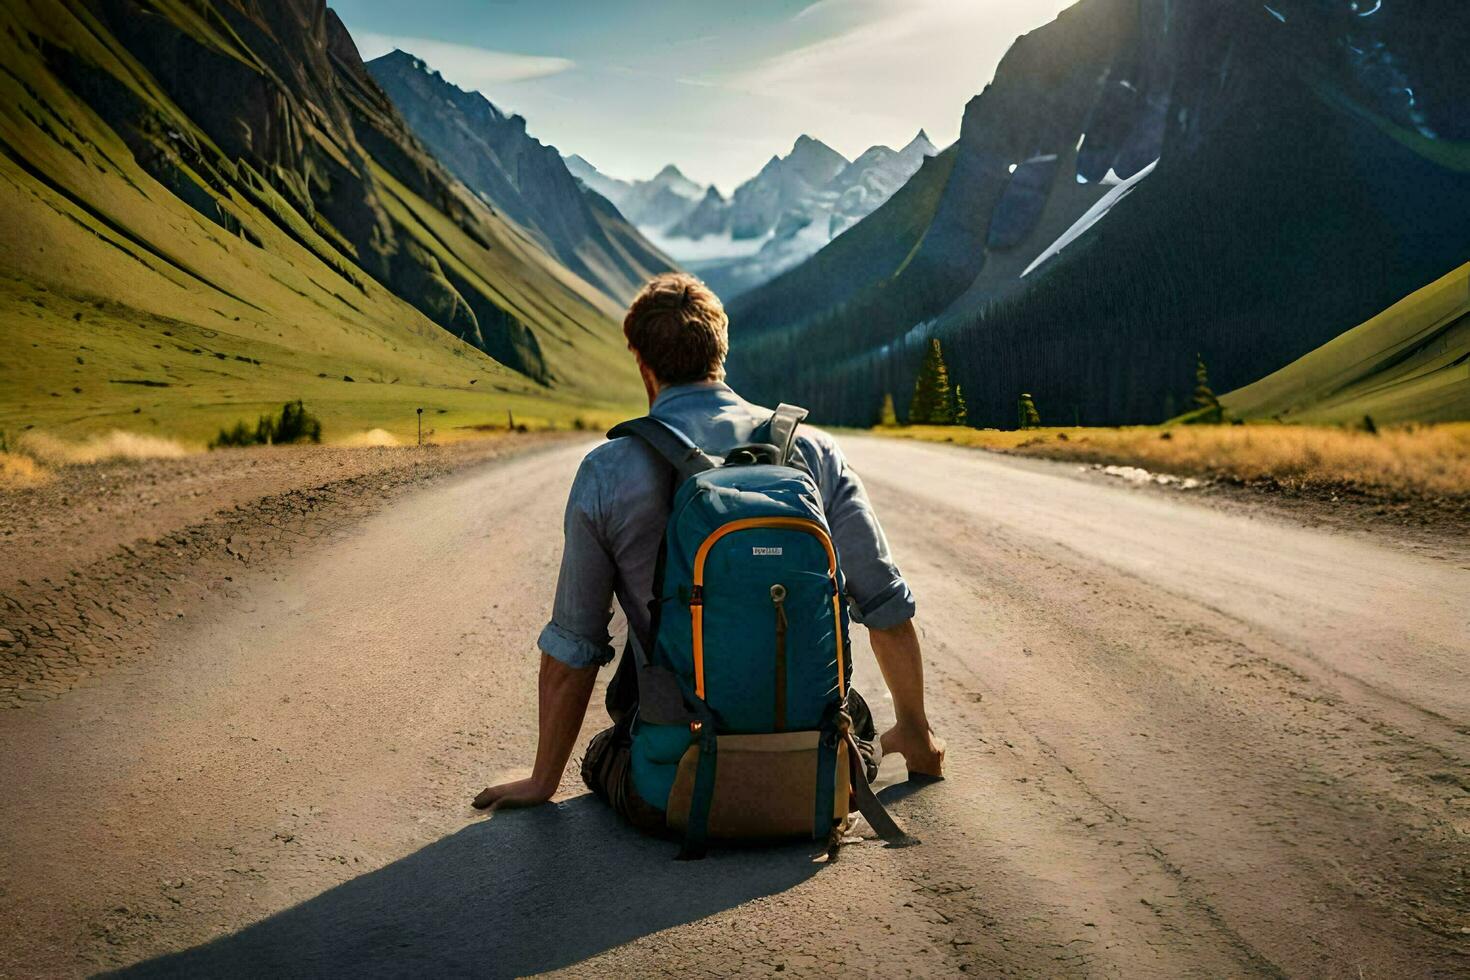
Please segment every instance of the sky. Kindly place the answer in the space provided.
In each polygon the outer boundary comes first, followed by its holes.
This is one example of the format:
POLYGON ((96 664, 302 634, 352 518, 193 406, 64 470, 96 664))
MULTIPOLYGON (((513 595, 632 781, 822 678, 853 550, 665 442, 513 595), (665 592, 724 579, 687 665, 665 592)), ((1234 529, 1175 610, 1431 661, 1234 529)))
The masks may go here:
POLYGON ((1072 0, 421 0, 330 0, 367 60, 398 48, 417 55, 461 88, 479 90, 502 110, 525 115, 530 134, 568 154, 579 153, 608 175, 647 179, 671 161, 692 179, 730 191, 804 134, 818 138, 851 159, 876 143, 899 148, 923 128, 940 148, 957 138, 964 104, 984 87, 1013 38, 1050 20, 1072 0))

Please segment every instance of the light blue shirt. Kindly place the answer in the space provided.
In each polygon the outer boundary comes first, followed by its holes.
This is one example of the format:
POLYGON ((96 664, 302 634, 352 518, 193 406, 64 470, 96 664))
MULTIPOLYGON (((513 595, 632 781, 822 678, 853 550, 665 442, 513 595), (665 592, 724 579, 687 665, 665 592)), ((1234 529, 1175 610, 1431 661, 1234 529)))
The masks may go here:
MULTIPOLYGON (((667 466, 642 440, 621 437, 594 448, 582 461, 570 492, 564 519, 564 549, 551 620, 540 634, 538 645, 543 652, 575 668, 606 664, 615 656, 608 629, 614 595, 633 629, 648 629, 655 566, 668 518, 671 488, 667 466)), ((914 598, 892 560, 886 540, 858 476, 848 465, 832 436, 804 424, 797 429, 796 444, 818 486, 846 584, 849 605, 856 620, 874 628, 889 628, 912 618, 915 608, 914 598)), ((770 418, 772 410, 749 404, 722 382, 704 382, 663 388, 649 413, 674 427, 711 455, 722 456, 736 446, 750 442, 756 428, 770 418)))

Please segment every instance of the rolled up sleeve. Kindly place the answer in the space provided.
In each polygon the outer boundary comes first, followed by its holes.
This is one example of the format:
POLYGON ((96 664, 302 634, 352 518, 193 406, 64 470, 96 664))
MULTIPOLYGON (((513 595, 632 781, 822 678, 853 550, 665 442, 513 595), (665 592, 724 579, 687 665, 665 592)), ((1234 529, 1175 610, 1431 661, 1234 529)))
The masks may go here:
POLYGON ((833 442, 828 449, 830 455, 822 469, 825 477, 823 491, 827 517, 846 582, 849 604, 854 620, 874 629, 884 629, 899 625, 914 616, 916 607, 914 598, 891 556, 888 543, 860 478, 848 465, 840 450, 833 442))
POLYGON ((604 665, 612 660, 614 653, 609 632, 617 568, 600 531, 600 496, 596 468, 585 459, 573 483, 564 517, 564 545, 551 619, 539 635, 538 646, 546 654, 574 668, 604 665))

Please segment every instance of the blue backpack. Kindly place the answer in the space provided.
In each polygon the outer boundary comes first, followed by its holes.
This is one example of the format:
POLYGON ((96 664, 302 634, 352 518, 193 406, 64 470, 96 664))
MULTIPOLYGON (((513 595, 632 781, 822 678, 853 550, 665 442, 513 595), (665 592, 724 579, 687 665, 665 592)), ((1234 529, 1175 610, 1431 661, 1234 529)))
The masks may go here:
POLYGON ((630 720, 632 784, 643 801, 664 810, 670 831, 684 834, 683 858, 703 856, 707 838, 748 839, 807 837, 834 843, 849 813, 849 795, 879 834, 890 841, 905 837, 871 791, 845 706, 852 664, 842 578, 817 485, 794 446, 795 431, 806 410, 783 404, 756 432, 757 442, 731 450, 722 460, 711 457, 669 425, 650 417, 624 422, 608 434, 640 438, 668 463, 673 475, 672 508, 656 570, 648 636, 631 635, 618 674, 626 676, 630 655, 637 682, 637 707, 630 720))

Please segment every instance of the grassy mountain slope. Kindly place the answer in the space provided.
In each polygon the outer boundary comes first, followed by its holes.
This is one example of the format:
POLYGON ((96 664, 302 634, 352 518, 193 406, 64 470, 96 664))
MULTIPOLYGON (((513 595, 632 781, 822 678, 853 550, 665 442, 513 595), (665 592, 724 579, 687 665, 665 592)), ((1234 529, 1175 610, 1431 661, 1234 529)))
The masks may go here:
POLYGON ((0 323, 0 428, 14 434, 30 426, 72 433, 118 426, 196 438, 288 398, 303 397, 336 429, 388 422, 406 432, 420 403, 445 426, 502 419, 505 406, 542 416, 566 415, 574 404, 627 403, 636 392, 605 296, 555 262, 519 229, 498 219, 418 148, 376 89, 353 77, 354 49, 320 4, 282 2, 261 11, 231 4, 26 1, 0 11, 0 323))
POLYGON ((1470 264, 1466 264, 1399 301, 1383 312, 1262 379, 1221 397, 1230 414, 1246 418, 1274 417, 1287 421, 1322 423, 1354 422, 1366 415, 1383 424, 1409 420, 1444 421, 1470 418, 1470 264))

